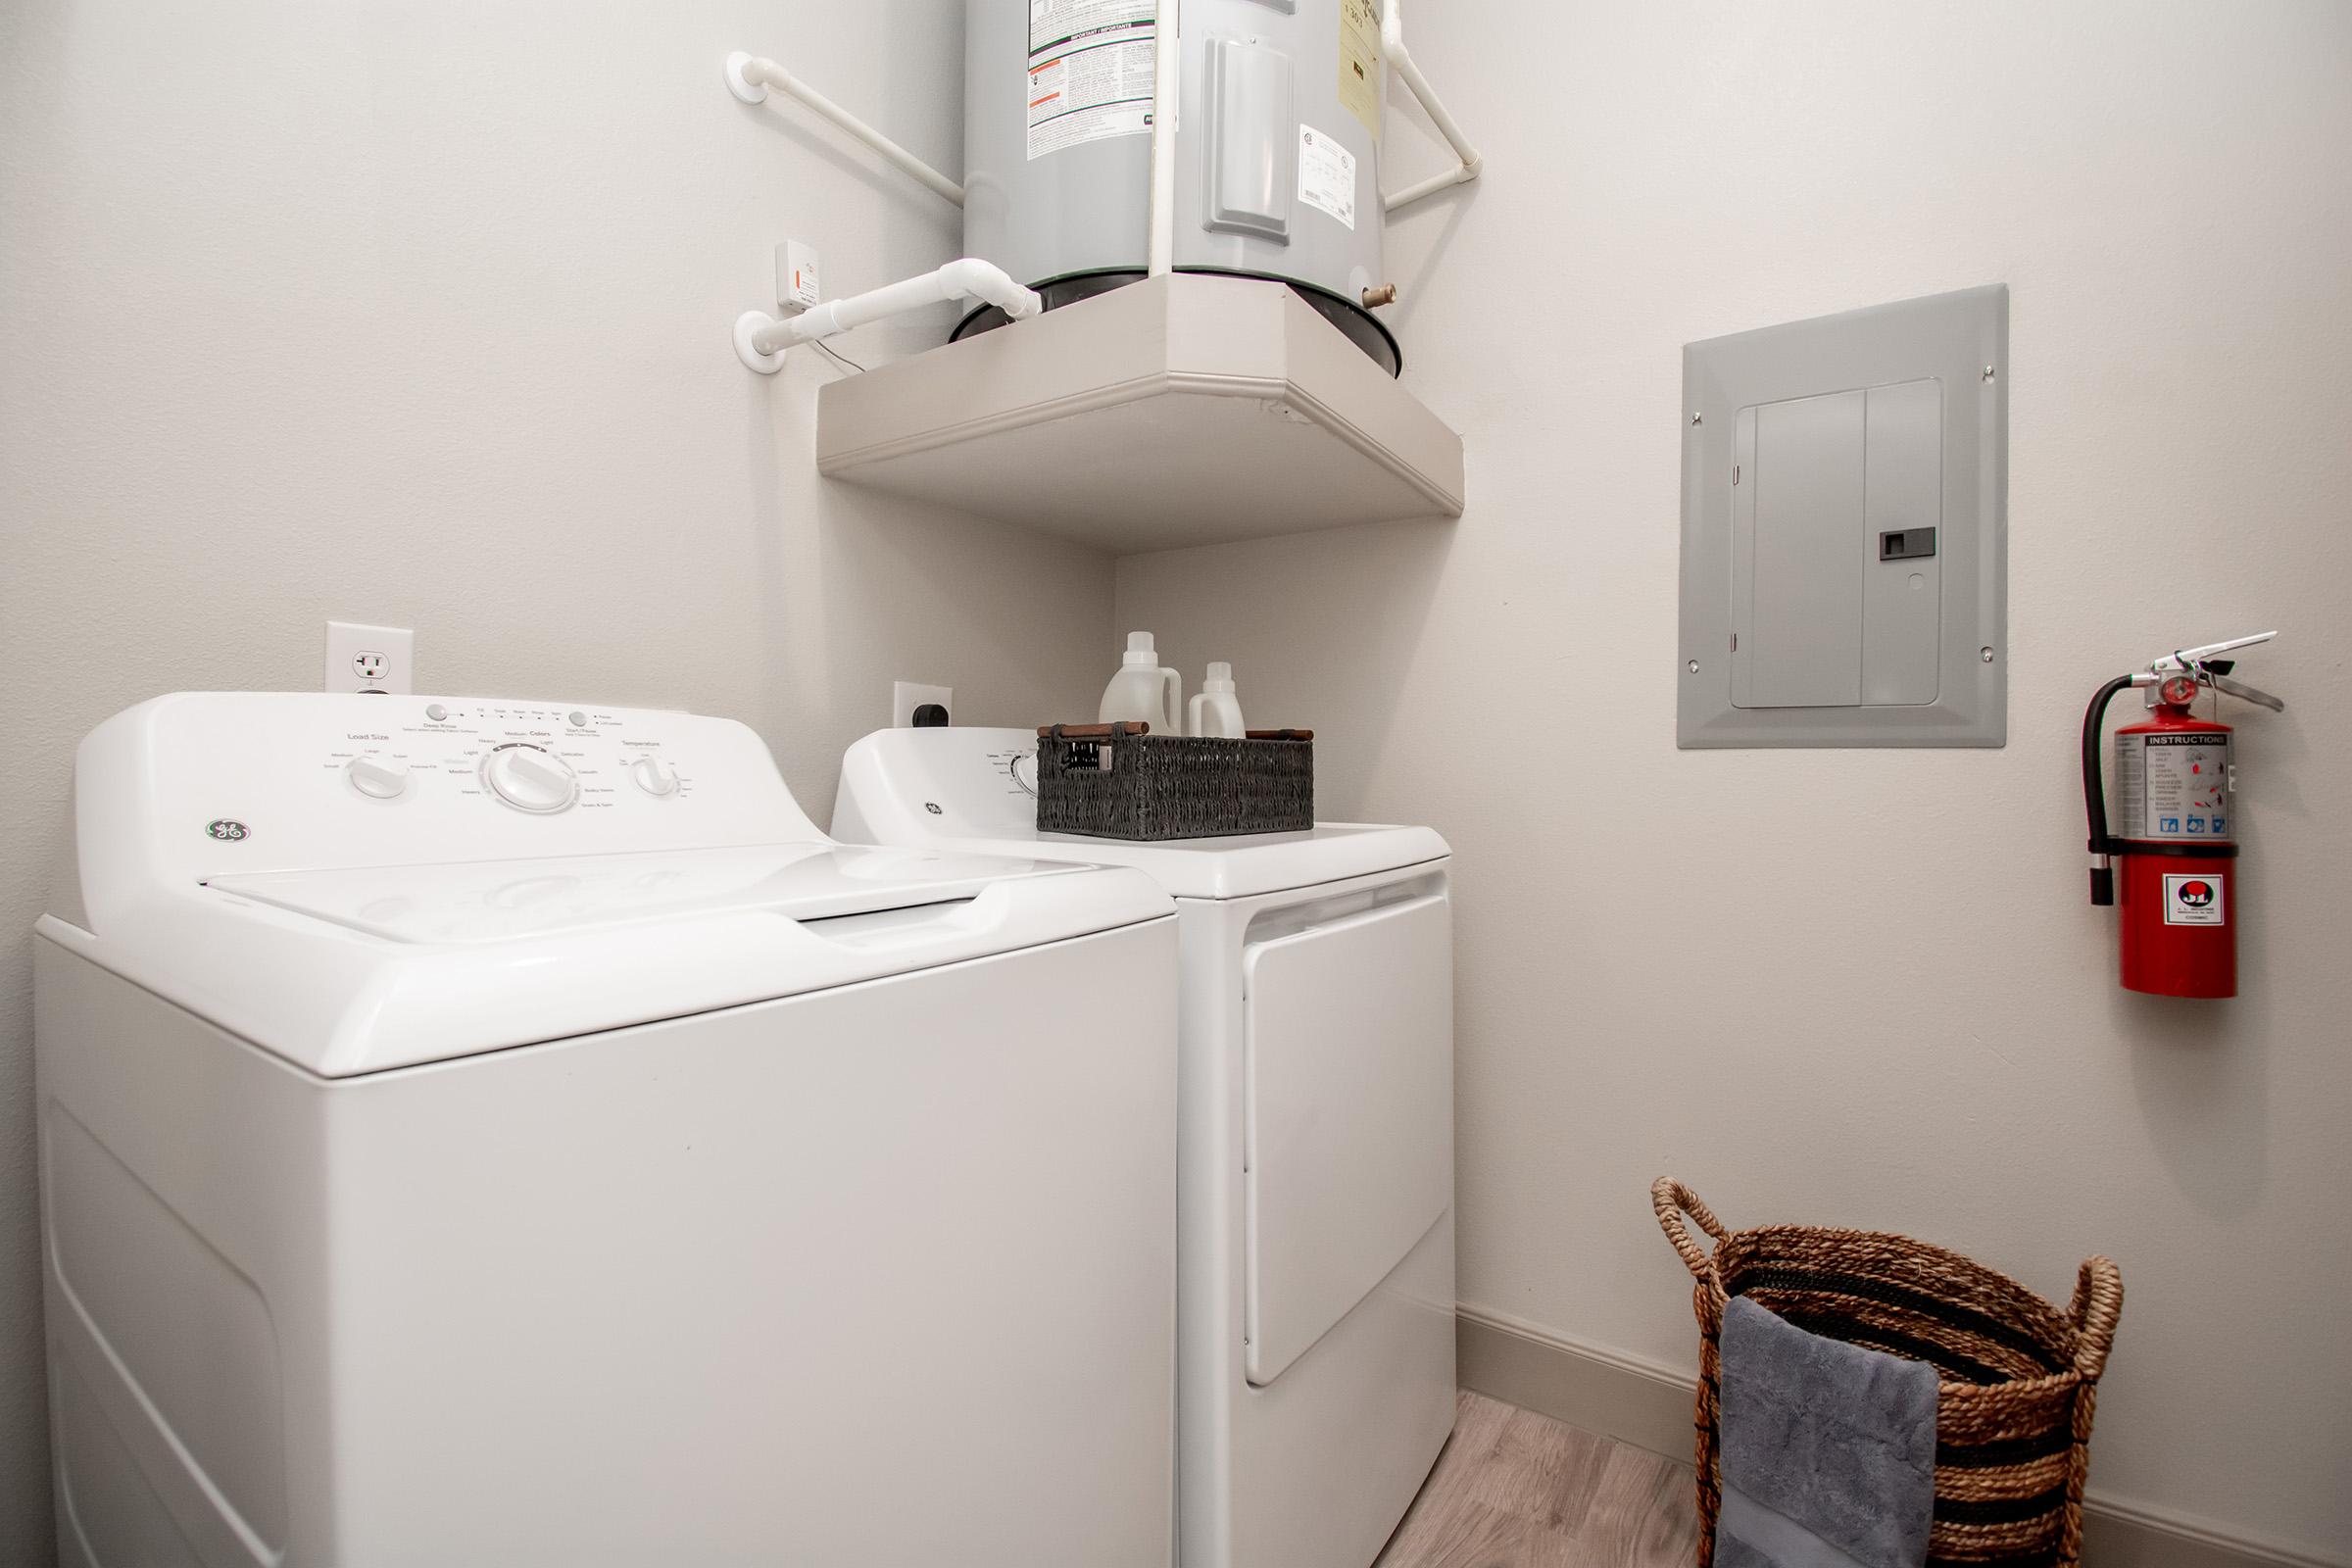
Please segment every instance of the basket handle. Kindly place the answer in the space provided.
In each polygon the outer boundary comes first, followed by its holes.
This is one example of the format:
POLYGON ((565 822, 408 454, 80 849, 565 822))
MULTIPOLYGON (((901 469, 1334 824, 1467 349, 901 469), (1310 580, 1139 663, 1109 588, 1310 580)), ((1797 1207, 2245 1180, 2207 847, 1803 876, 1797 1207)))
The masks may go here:
POLYGON ((2108 1257, 2095 1255, 2082 1263, 2070 1312, 2079 1333, 2076 1369, 2086 1382, 2095 1382, 2101 1375, 2120 1317, 2123 1290, 2118 1268, 2108 1257))
POLYGON ((1065 724, 1037 727, 1037 734, 1040 739, 1055 739, 1091 740, 1131 738, 1152 733, 1152 726, 1146 720, 1120 723, 1065 724))
POLYGON ((1711 1287, 1719 1293, 1724 1289, 1710 1256, 1691 1239, 1683 1221, 1686 1214, 1695 1221, 1703 1232, 1720 1244, 1729 1234, 1708 1206, 1690 1188, 1670 1177, 1659 1177, 1652 1187, 1653 1209, 1664 1233, 1698 1283, 1711 1287))

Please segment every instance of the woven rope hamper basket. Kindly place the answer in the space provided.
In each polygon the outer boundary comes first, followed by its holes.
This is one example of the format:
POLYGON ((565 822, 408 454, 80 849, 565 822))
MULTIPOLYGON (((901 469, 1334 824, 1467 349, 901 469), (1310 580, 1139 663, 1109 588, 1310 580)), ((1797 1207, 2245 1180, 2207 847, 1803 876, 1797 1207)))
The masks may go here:
POLYGON ((1793 1226, 1728 1232, 1690 1189, 1663 1177, 1652 1187, 1653 1206, 1662 1229, 1696 1280, 1693 1300, 1702 1338, 1695 1420, 1699 1568, 1711 1568, 1721 1493, 1718 1459, 1719 1342, 1725 1307, 1739 1294, 1809 1332, 1932 1364, 1940 1374, 1935 1494, 1929 1549, 1930 1568, 2078 1568, 2082 1505, 2096 1390, 2120 1316, 2122 1286, 2115 1264, 2097 1255, 2082 1264, 2072 1305, 2063 1313, 2022 1285, 1958 1254, 1899 1235, 1793 1226), (1711 1255, 1689 1235, 1685 1215, 1715 1243, 1711 1255))

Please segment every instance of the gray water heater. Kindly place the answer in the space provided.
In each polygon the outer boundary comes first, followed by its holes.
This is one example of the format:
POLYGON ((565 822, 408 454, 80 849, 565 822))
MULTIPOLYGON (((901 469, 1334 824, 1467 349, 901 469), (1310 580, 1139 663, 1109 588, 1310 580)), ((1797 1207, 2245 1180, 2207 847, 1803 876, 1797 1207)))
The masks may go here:
MULTIPOLYGON (((1283 280, 1394 374, 1400 362, 1396 342, 1363 302, 1366 291, 1385 284, 1378 160, 1385 93, 1378 0, 1184 0, 1174 211, 1176 270, 1283 280)), ((1042 293, 1051 309, 1143 277, 1147 265, 1156 6, 1152 0, 969 0, 966 37, 965 248, 1042 293)), ((1003 323, 1003 314, 990 306, 963 318, 956 337, 1003 323)))

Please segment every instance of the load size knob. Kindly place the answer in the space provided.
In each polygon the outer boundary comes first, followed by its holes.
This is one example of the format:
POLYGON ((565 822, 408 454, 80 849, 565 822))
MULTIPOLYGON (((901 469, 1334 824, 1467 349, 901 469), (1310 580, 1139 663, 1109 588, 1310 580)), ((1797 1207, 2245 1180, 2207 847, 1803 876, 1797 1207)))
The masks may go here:
POLYGON ((662 758, 648 756, 639 758, 629 764, 628 771, 633 782, 647 793, 660 798, 674 794, 679 789, 679 777, 674 767, 662 758))
POLYGON ((486 787, 500 800, 518 809, 536 814, 562 812, 574 803, 579 789, 575 773, 562 759, 540 747, 519 743, 494 749, 484 760, 479 772, 486 787))
POLYGON ((392 800, 404 794, 410 775, 407 763, 397 759, 363 754, 346 764, 345 773, 353 788, 363 795, 375 800, 392 800))

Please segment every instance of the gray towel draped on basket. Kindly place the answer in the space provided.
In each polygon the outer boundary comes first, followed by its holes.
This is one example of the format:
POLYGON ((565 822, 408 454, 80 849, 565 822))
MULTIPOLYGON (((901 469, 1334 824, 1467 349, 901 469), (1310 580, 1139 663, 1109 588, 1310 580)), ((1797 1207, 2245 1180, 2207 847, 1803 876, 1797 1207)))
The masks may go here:
POLYGON ((1726 1304, 1721 1337, 1721 1469, 1723 1492, 1715 1561, 1719 1568, 1921 1568, 1927 1556, 1935 1491, 1938 1383, 1935 1367, 1806 1332, 1742 1297, 1726 1304))

